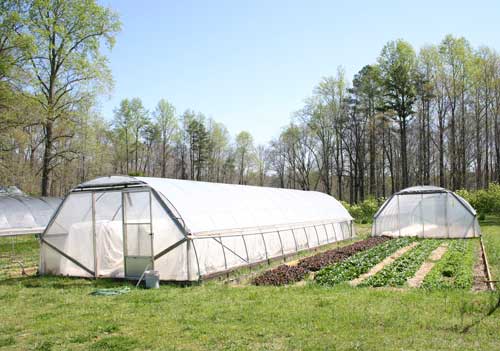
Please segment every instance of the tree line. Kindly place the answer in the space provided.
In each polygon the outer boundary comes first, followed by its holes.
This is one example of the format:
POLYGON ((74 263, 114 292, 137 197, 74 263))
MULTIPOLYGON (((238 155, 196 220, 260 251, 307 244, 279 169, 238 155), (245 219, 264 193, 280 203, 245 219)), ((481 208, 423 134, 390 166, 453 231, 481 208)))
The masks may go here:
POLYGON ((265 145, 255 145, 251 134, 245 130, 233 136, 222 123, 193 110, 179 111, 165 98, 153 106, 145 106, 139 97, 123 99, 110 116, 102 117, 97 107, 97 98, 109 92, 113 81, 102 46, 112 47, 121 26, 118 15, 111 9, 100 5, 94 0, 0 0, 0 184, 16 184, 27 192, 44 195, 62 195, 78 183, 101 175, 120 174, 152 176, 322 191, 354 204, 370 197, 385 197, 399 189, 414 185, 432 184, 453 189, 482 189, 500 180, 500 55, 489 47, 474 48, 465 38, 448 35, 439 43, 416 49, 402 39, 388 42, 381 50, 379 57, 348 79, 340 66, 335 75, 321 79, 278 136, 265 145))

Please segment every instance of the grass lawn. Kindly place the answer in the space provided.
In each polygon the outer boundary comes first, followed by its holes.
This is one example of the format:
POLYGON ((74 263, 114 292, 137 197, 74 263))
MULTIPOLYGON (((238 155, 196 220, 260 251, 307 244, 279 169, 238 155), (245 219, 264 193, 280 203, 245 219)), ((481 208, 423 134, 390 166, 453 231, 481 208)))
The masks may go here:
MULTIPOLYGON (((94 296, 88 295, 98 287, 117 287, 126 284, 112 281, 41 277, 22 277, 0 280, 0 350, 219 350, 489 350, 500 349, 500 311, 494 309, 498 298, 497 293, 476 293, 460 290, 450 290, 429 292, 417 289, 398 291, 387 289, 353 288, 343 285, 332 288, 323 288, 315 285, 279 287, 230 286, 216 282, 186 288, 165 285, 157 290, 132 289, 130 293, 118 296, 94 296)), ((488 218, 482 227, 494 278, 500 280, 500 226, 500 218, 488 218)))

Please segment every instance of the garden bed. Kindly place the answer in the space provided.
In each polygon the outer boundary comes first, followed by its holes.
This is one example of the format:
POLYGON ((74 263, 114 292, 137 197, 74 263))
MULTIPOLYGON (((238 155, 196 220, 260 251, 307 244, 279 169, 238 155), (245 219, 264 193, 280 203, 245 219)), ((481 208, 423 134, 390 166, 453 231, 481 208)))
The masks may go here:
POLYGON ((390 240, 388 237, 370 237, 370 238, 356 242, 350 245, 330 250, 311 256, 302 259, 295 265, 288 265, 284 264, 263 273, 251 281, 256 285, 274 285, 276 286, 294 283, 304 279, 309 272, 315 272, 327 266, 344 260, 354 255, 359 252, 364 251, 390 240))
POLYGON ((314 280, 319 284, 325 286, 332 286, 353 280, 366 273, 373 267, 384 259, 398 250, 409 245, 416 240, 415 238, 405 237, 390 240, 363 252, 358 253, 347 259, 332 266, 324 268, 317 273, 314 280))

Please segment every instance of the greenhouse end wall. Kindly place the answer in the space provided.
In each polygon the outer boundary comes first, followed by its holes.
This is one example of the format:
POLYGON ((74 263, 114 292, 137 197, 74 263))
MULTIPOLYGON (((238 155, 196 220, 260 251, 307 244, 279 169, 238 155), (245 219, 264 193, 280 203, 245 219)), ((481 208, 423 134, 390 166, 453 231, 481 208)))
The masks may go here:
POLYGON ((480 236, 480 230, 476 216, 472 209, 461 199, 455 194, 448 192, 437 192, 433 193, 410 193, 396 194, 387 200, 375 216, 372 228, 372 236, 384 235, 396 237, 405 236, 414 236, 426 238, 467 238, 480 236))

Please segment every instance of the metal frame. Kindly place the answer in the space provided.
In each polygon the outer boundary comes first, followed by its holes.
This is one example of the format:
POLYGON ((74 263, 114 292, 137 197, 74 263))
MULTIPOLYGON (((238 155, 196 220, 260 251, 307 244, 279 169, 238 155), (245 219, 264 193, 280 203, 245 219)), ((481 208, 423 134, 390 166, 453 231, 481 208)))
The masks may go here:
MULTIPOLYGON (((143 188, 139 187, 137 188, 122 190, 121 194, 122 204, 122 213, 123 235, 123 247, 124 269, 124 278, 131 278, 127 276, 127 257, 131 257, 150 258, 150 263, 146 267, 154 270, 155 257, 154 252, 154 236, 152 212, 152 194, 150 188, 143 188), (149 233, 148 233, 150 248, 150 255, 148 256, 129 255, 128 250, 128 226, 135 226, 133 225, 145 226, 149 225, 149 233), (137 194, 139 193, 148 193, 148 198, 149 222, 127 222, 127 196, 131 196, 131 194, 137 194)), ((92 192, 94 197, 95 192, 92 192)), ((94 222, 94 227, 95 225, 95 219, 94 222)), ((95 251, 95 244, 94 249, 95 251)))

